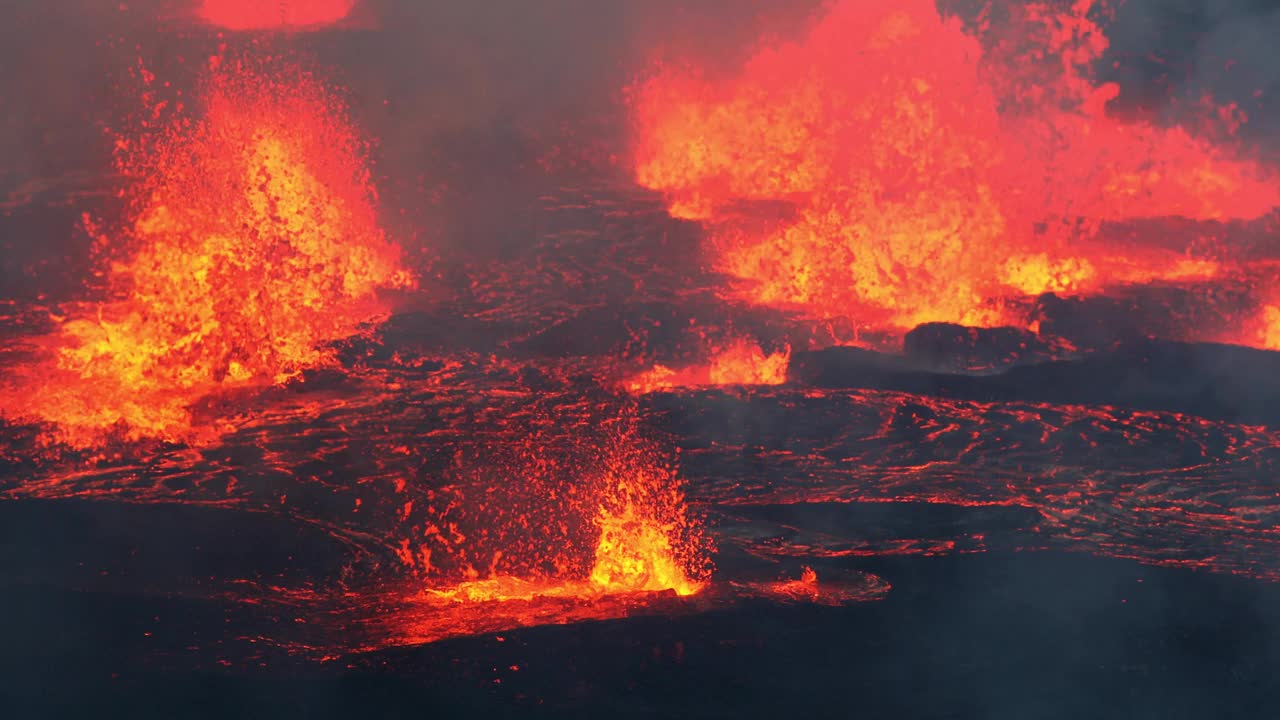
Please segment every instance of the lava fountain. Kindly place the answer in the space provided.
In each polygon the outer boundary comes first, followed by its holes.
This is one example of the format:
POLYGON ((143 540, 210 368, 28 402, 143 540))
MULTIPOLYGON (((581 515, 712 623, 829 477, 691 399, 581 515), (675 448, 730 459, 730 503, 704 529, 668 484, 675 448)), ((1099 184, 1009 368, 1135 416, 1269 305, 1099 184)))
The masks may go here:
POLYGON ((598 417, 599 428, 582 428, 579 434, 565 437, 562 430, 530 428, 510 447, 487 453, 488 463, 502 465, 507 487, 496 493, 484 468, 475 468, 485 476, 471 486, 479 489, 436 504, 446 513, 431 519, 420 534, 427 561, 422 550, 401 558, 433 577, 437 586, 450 575, 462 575, 463 584, 431 592, 452 597, 496 599, 534 595, 557 597, 672 591, 681 596, 696 594, 709 571, 702 528, 689 516, 679 477, 657 443, 643 438, 638 419, 624 409, 618 417, 598 417), (450 513, 455 503, 478 509, 472 522, 458 523, 450 513), (451 536, 461 542, 443 542, 451 536))
MULTIPOLYGON (((541 452, 529 458, 530 466, 523 469, 535 481, 519 484, 524 492, 543 485, 555 508, 541 514, 510 510, 508 504, 484 509, 483 538, 500 540, 485 573, 478 572, 470 562, 463 563, 463 580, 453 583, 442 577, 414 580, 409 590, 391 601, 396 611, 375 614, 370 647, 429 642, 448 637, 521 627, 623 617, 636 610, 699 594, 709 583, 711 545, 702 525, 689 513, 681 481, 656 444, 640 439, 635 420, 624 411, 599 442, 583 448, 592 458, 572 468, 541 452), (534 543, 511 542, 513 535, 531 535, 534 543), (584 525, 583 533, 565 525, 584 525)), ((452 527, 427 528, 426 536, 438 542, 449 534, 465 543, 464 554, 476 553, 479 545, 452 527)), ((433 553, 417 553, 426 563, 407 553, 402 559, 418 567, 430 564, 433 553)))
POLYGON ((763 47, 739 69, 726 74, 690 65, 662 64, 630 87, 636 181, 666 196, 672 216, 701 222, 708 230, 716 268, 744 282, 737 292, 750 303, 795 310, 816 318, 853 317, 872 327, 904 329, 933 320, 977 325, 1026 324, 1005 301, 1045 293, 1093 293, 1118 284, 1207 281, 1233 270, 1217 259, 1155 248, 1105 246, 1095 238, 1103 222, 1172 217, 1219 221, 1256 219, 1280 204, 1274 171, 1183 129, 1117 120, 1106 112, 1119 87, 1094 81, 1088 67, 1108 48, 1092 0, 1082 0, 1061 13, 1037 4, 1013 9, 1008 25, 968 34, 959 19, 941 16, 932 0, 844 0, 831 5, 800 40, 763 47))
POLYGON ((116 231, 103 231, 88 223, 107 252, 127 251, 107 269, 108 300, 72 307, 54 336, 44 339, 47 362, 20 370, 18 381, 7 391, 6 414, 56 424, 61 438, 73 444, 91 444, 107 430, 123 431, 127 438, 183 439, 191 432, 191 403, 221 388, 276 385, 332 359, 324 344, 352 335, 390 310, 379 289, 408 287, 414 281, 377 221, 376 200, 362 142, 329 89, 297 69, 214 62, 204 85, 199 118, 180 111, 158 131, 116 141, 116 160, 120 174, 133 179, 127 222, 116 231))

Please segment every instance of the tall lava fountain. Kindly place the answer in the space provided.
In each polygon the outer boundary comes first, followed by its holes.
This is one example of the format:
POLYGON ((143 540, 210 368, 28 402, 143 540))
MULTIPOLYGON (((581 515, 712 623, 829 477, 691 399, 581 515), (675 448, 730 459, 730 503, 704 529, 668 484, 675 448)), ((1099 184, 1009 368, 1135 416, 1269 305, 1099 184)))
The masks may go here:
POLYGON ((10 413, 55 424, 62 439, 87 445, 105 431, 118 431, 130 438, 182 439, 191 431, 189 405, 217 389, 281 384, 304 369, 325 364, 331 357, 324 344, 352 335, 365 323, 385 316, 389 308, 378 294, 380 289, 409 287, 414 281, 379 224, 362 142, 330 90, 296 68, 259 66, 250 61, 224 64, 214 58, 196 110, 170 110, 160 103, 153 110, 170 118, 155 131, 116 140, 117 169, 130 180, 128 221, 119 227, 101 228, 89 220, 109 261, 107 300, 75 306, 61 322, 56 336, 45 339, 47 364, 26 369, 11 389, 10 413))
MULTIPOLYGON (((1091 66, 1107 48, 1094 1, 1083 0, 1060 12, 1038 4, 1010 9, 1012 17, 967 31, 959 19, 941 16, 932 0, 882 1, 846 0, 832 4, 798 41, 765 45, 736 72, 725 73, 676 62, 659 66, 631 89, 636 180, 668 197, 671 215, 698 221, 708 227, 716 267, 744 282, 738 294, 747 301, 826 318, 852 315, 866 325, 907 329, 925 322, 1028 325, 1007 300, 1047 293, 1093 293, 1118 284, 1211 280, 1239 269, 1216 257, 1092 242, 1102 222, 1171 217, 1217 221, 1261 218, 1280 202, 1274 170, 1180 128, 1116 120, 1106 110, 1119 88, 1092 80, 1091 66)), ((1239 109, 1222 108, 1220 117, 1232 120, 1239 109)))

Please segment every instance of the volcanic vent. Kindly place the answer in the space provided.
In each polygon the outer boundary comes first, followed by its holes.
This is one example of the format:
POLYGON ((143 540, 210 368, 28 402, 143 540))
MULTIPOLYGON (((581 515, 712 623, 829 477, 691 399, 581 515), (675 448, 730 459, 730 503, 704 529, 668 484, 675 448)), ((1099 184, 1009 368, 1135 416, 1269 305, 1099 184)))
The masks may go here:
MULTIPOLYGON (((924 322, 1032 326, 1024 298, 1048 293, 1087 295, 1124 285, 1210 282, 1270 273, 1213 252, 1180 251, 1098 235, 1103 228, 1137 220, 1174 217, 1213 222, 1261 219, 1279 202, 1275 172, 1226 143, 1214 143, 1184 129, 1116 119, 1106 110, 1120 88, 1093 79, 1092 68, 1108 47, 1094 2, 1079 2, 1062 12, 1040 3, 1013 8, 997 22, 985 16, 967 29, 959 18, 942 15, 932 1, 874 2, 849 1, 832 3, 798 40, 766 44, 737 70, 703 69, 694 61, 667 61, 631 87, 636 182, 664 193, 672 215, 705 225, 715 267, 743 281, 735 294, 747 302, 825 318, 852 316, 865 325, 909 329, 924 322)), ((1269 282, 1258 289, 1258 305, 1267 305, 1272 289, 1269 282)), ((1240 334, 1243 343, 1266 344, 1265 337, 1240 334)), ((1222 108, 1222 118, 1235 119, 1239 108, 1222 108)))
POLYGON ((522 63, 449 65, 462 79, 405 81, 387 68, 398 29, 428 11, 391 2, 244 3, 203 1, 155 19, 170 77, 128 54, 142 89, 141 108, 109 134, 119 208, 62 190, 69 182, 26 178, 3 205, 14 238, 72 215, 92 240, 98 269, 71 301, 16 298, 1 306, 0 497, 16 508, 131 507, 142 541, 61 576, 79 592, 169 597, 217 606, 219 629, 179 648, 208 661, 247 666, 287 657, 395 664, 391 648, 561 624, 655 615, 701 621, 713 646, 723 630, 704 609, 749 613, 801 606, 819 620, 852 616, 860 602, 895 599, 888 582, 862 570, 1030 551, 1271 582, 1280 579, 1276 468, 1280 309, 1270 222, 1280 199, 1275 166, 1237 136, 1249 113, 1230 103, 1205 103, 1172 122, 1121 114, 1119 87, 1100 78, 1110 11, 1096 3, 1017 4, 966 17, 926 0, 825 2, 792 31, 745 39, 735 60, 670 50, 626 66, 551 122, 501 94, 497 78, 522 63), (130 563, 186 538, 194 559, 217 555, 216 572, 130 563), (470 118, 492 100, 500 120, 470 118))
POLYGON ((378 296, 379 289, 409 287, 414 280, 378 223, 373 192, 360 138, 344 119, 342 108, 322 83, 291 67, 257 67, 253 60, 225 64, 214 57, 196 110, 170 110, 162 102, 151 108, 162 123, 157 131, 116 140, 118 172, 131 179, 128 223, 108 228, 87 217, 108 264, 106 299, 72 308, 46 345, 47 363, 28 369, 10 393, 9 413, 55 423, 60 437, 76 444, 91 443, 99 433, 117 429, 130 438, 184 439, 191 429, 188 406, 217 389, 278 384, 333 359, 325 344, 352 335, 363 324, 385 317, 389 308, 378 296))

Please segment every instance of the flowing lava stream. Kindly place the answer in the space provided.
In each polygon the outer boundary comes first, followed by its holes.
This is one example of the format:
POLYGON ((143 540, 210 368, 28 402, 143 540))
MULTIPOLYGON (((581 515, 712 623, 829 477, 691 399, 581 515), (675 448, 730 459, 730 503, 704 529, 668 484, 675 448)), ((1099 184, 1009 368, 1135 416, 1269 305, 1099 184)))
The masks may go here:
MULTIPOLYGON (((1104 223, 1176 217, 1205 221, 1255 220, 1280 205, 1276 171, 1179 128, 1116 120, 1106 112, 1119 87, 1093 81, 1090 69, 1109 43, 1093 18, 1103 11, 1091 0, 1080 0, 1059 13, 1040 3, 1011 8, 1007 22, 984 21, 973 35, 955 18, 941 16, 932 0, 845 0, 831 4, 801 39, 764 46, 734 73, 679 64, 660 65, 631 87, 636 181, 667 196, 671 215, 704 224, 717 268, 742 281, 734 296, 760 306, 786 308, 817 318, 852 317, 864 326, 906 329, 929 322, 1035 327, 1019 308, 1018 299, 1048 293, 1086 295, 1129 284, 1206 282, 1259 273, 1253 316, 1238 318, 1231 342, 1271 346, 1275 314, 1270 269, 1253 270, 1229 259, 1108 242, 1096 236, 1104 223)), ((1237 124, 1243 113, 1226 107, 1221 116, 1237 124)))

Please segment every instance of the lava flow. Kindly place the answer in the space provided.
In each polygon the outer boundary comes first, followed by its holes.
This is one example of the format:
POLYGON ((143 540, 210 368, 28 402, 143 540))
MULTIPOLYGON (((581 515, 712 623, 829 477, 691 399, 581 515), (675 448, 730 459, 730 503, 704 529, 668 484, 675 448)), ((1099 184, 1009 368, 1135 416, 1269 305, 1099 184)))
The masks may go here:
MULTIPOLYGON (((1008 301, 1044 293, 1089 294, 1127 283, 1200 283, 1242 270, 1230 261, 1154 247, 1124 247, 1097 239, 1102 224, 1171 216, 1207 221, 1254 220, 1280 205, 1275 171, 1180 128, 1117 120, 1106 112, 1119 87, 1094 81, 1089 68, 1108 47, 1093 0, 1081 0, 1062 13, 1037 5, 1011 8, 1007 25, 987 22, 972 36, 957 18, 941 16, 932 0, 877 1, 843 0, 830 6, 801 39, 762 48, 734 74, 682 65, 661 65, 631 88, 636 181, 667 196, 671 214, 706 226, 717 268, 743 281, 737 296, 758 305, 797 310, 816 318, 852 317, 867 327, 908 329, 920 323, 940 321, 982 326, 1030 324, 1008 301)), ((1228 107, 1222 116, 1238 123, 1241 112, 1228 107)))
POLYGON ((340 22, 347 18, 355 7, 357 0, 206 0, 202 0, 196 14, 201 21, 214 26, 235 31, 264 30, 303 30, 314 29, 340 22))
POLYGON ((96 230, 101 246, 118 257, 107 272, 109 300, 72 307, 55 336, 42 340, 48 360, 42 365, 20 369, 6 401, 6 415, 56 424, 60 438, 73 444, 92 444, 106 431, 121 431, 129 438, 183 439, 191 432, 189 405, 217 389, 281 384, 305 369, 325 364, 332 357, 324 344, 355 334, 364 323, 383 317, 389 308, 377 291, 413 284, 398 251, 381 230, 361 141, 329 90, 298 70, 215 63, 204 89, 200 118, 179 113, 162 131, 117 140, 117 168, 133 181, 128 224, 116 231, 96 230))
MULTIPOLYGON (((1239 275, 1265 281, 1241 308, 1258 316, 1240 331, 1280 347, 1280 297, 1261 261, 1140 240, 1107 248, 1102 238, 1120 222, 1253 220, 1280 203, 1272 171, 1179 128, 1116 120, 1105 110, 1116 91, 1086 71, 1107 46, 1085 0, 1063 15, 1025 6, 1005 25, 968 31, 924 0, 835 0, 801 40, 764 49, 726 78, 714 70, 663 66, 634 88, 636 179, 534 177, 539 200, 493 232, 474 218, 508 215, 483 192, 469 214, 442 200, 441 257, 431 274, 442 301, 395 315, 389 293, 413 289, 416 280, 380 223, 366 150, 330 88, 284 64, 214 61, 192 107, 161 104, 151 77, 142 133, 118 137, 115 158, 127 201, 122 223, 84 220, 109 262, 88 301, 59 308, 50 334, 29 340, 39 308, 13 300, 14 342, 0 348, 6 372, 0 387, 0 501, 81 528, 87 502, 138 533, 86 550, 72 533, 66 566, 52 570, 40 535, 36 578, 91 592, 216 597, 228 614, 265 612, 231 636, 262 646, 327 657, 517 628, 708 608, 729 598, 837 606, 884 597, 888 583, 858 571, 863 558, 1059 550, 1280 582, 1280 498, 1268 480, 1280 467, 1275 354, 1232 347, 1122 346, 1116 327, 1150 330, 1138 301, 1115 300, 1118 285, 1210 287, 1239 275), (899 334, 924 319, 1025 326, 992 330, 934 325, 899 334), (901 354, 829 346, 855 344, 881 349, 902 336, 901 354), (687 261, 709 241, 714 268, 687 261), (155 563, 132 560, 162 548, 155 563)), ((354 3, 208 3, 201 17, 223 30, 323 28, 347 15, 354 3)), ((526 161, 485 155, 460 130, 459 163, 430 182, 501 178, 526 161)), ((0 222, 17 236, 41 210, 0 222)))

